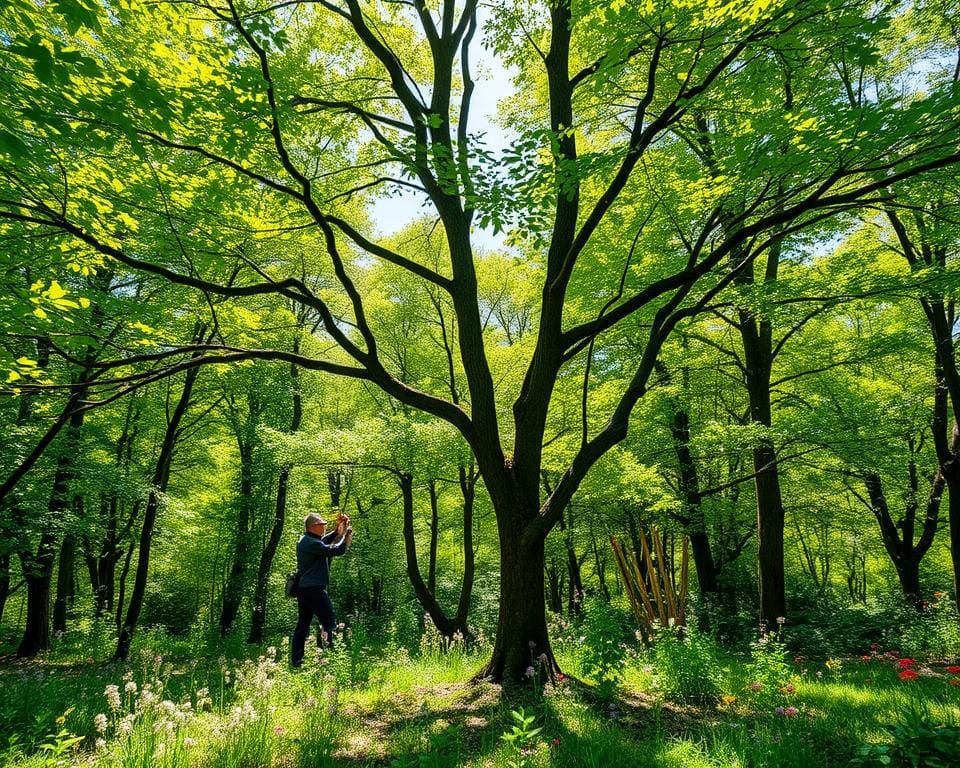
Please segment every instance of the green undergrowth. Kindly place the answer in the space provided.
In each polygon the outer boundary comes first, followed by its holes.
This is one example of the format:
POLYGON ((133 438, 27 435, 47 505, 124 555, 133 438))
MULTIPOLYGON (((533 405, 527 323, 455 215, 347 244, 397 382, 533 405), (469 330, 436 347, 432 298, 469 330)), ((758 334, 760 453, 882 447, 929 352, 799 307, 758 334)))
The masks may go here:
MULTIPOLYGON (((926 661, 876 649, 862 656, 813 660, 792 656, 775 636, 736 656, 695 633, 671 633, 649 650, 626 640, 585 651, 592 638, 559 639, 556 650, 564 675, 540 686, 507 688, 471 680, 490 652, 486 645, 469 649, 458 643, 446 650, 430 642, 415 650, 348 637, 335 652, 311 652, 301 670, 288 667, 284 647, 206 646, 198 657, 195 645, 148 635, 128 663, 109 663, 65 647, 30 662, 0 662, 0 765, 13 767, 96 766, 106 768, 290 768, 334 766, 386 766, 396 768, 587 766, 603 767, 816 766, 874 765, 871 761, 889 754, 937 767, 936 749, 951 757, 960 714, 960 670, 947 660, 926 661)), ((533 678, 544 674, 532 654, 533 678)))

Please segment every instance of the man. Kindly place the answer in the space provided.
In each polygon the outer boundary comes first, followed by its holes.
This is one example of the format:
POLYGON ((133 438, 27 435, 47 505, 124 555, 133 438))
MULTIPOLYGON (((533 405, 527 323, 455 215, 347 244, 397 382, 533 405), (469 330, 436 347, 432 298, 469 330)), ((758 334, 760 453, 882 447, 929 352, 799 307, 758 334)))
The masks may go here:
POLYGON ((330 558, 344 554, 349 548, 354 534, 348 517, 340 512, 335 529, 326 534, 327 523, 319 514, 310 512, 304 519, 305 531, 297 543, 297 565, 300 576, 297 593, 298 609, 298 621, 291 640, 291 663, 296 668, 302 664, 305 644, 313 617, 318 617, 329 644, 333 644, 336 622, 334 607, 328 593, 330 558))

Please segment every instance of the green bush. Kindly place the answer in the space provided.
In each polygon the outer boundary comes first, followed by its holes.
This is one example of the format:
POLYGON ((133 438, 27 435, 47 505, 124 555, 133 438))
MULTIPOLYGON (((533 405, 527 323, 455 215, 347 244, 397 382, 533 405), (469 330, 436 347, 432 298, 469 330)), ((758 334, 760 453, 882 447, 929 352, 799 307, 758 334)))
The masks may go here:
POLYGON ((720 662, 719 648, 713 639, 690 628, 678 629, 666 628, 659 631, 653 649, 654 684, 656 689, 669 699, 684 702, 689 701, 708 702, 716 699, 722 691, 724 679, 720 662))
POLYGON ((596 682, 598 695, 602 698, 612 698, 623 678, 624 664, 627 654, 627 635, 616 610, 605 600, 598 598, 587 598, 583 604, 583 616, 580 627, 581 636, 580 649, 582 671, 596 682))
POLYGON ((889 742, 863 744, 849 764, 853 768, 865 768, 877 766, 910 766, 914 768, 949 768, 960 765, 960 728, 955 723, 931 724, 929 710, 923 705, 913 705, 905 712, 900 722, 888 727, 886 731, 890 738, 889 742))

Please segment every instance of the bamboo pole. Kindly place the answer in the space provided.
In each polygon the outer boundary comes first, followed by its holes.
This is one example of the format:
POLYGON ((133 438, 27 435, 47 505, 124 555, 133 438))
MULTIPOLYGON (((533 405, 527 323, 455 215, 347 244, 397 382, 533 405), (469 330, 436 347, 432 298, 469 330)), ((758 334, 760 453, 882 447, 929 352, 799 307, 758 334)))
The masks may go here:
POLYGON ((660 575, 663 585, 663 590, 665 594, 668 608, 668 617, 676 620, 678 615, 677 606, 672 580, 665 567, 666 561, 662 544, 658 532, 656 528, 652 528, 651 531, 655 549, 660 566, 660 575))
POLYGON ((660 588, 658 573, 653 563, 649 548, 646 541, 646 535, 642 533, 640 537, 642 547, 650 578, 650 585, 656 601, 660 622, 662 626, 667 626, 667 620, 663 598, 660 588))

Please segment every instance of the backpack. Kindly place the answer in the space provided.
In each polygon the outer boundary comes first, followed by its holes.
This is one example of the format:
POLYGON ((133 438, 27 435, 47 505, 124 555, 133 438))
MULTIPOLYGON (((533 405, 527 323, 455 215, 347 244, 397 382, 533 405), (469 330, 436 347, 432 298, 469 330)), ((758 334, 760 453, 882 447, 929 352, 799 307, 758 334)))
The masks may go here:
POLYGON ((300 577, 299 571, 294 571, 287 574, 285 581, 285 585, 284 592, 286 597, 293 598, 297 596, 300 577))

